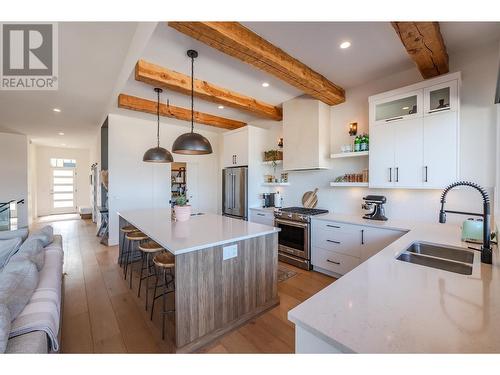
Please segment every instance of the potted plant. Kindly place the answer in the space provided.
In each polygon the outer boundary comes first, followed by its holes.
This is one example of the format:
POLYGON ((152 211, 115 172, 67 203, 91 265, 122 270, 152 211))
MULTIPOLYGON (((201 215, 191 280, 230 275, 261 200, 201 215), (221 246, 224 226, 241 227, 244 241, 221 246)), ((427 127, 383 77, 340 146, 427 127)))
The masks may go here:
POLYGON ((176 220, 180 222, 189 220, 189 219, 191 215, 191 207, 188 203, 187 197, 186 195, 187 191, 185 191, 179 195, 176 199, 174 209, 176 220))

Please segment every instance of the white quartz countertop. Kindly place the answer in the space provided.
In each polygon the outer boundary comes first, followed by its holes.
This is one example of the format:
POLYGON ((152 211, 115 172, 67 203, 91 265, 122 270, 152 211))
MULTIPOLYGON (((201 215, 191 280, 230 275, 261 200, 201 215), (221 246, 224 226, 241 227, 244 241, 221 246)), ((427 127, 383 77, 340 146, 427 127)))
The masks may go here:
POLYGON ((427 224, 395 221, 377 222, 346 215, 326 214, 313 220, 330 220, 409 231, 405 235, 342 277, 289 312, 288 316, 291 321, 345 352, 372 353, 451 353, 500 352, 500 269, 498 249, 494 248, 493 265, 480 264, 480 252, 475 251, 472 275, 468 276, 400 261, 395 258, 415 241, 420 241, 464 248, 468 245, 460 241, 460 229, 459 225, 439 224, 427 224))
POLYGON ((193 216, 187 221, 183 222, 171 221, 171 211, 168 207, 161 209, 148 209, 118 212, 117 214, 175 255, 228 243, 279 232, 279 228, 269 226, 231 218, 214 214, 205 214, 193 216))

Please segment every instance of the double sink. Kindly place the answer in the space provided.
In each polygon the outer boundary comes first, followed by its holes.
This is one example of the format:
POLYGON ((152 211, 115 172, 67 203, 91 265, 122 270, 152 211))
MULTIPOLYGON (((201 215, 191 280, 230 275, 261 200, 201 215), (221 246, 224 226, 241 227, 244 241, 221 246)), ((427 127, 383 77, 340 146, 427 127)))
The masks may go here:
POLYGON ((398 260, 411 263, 465 275, 471 275, 474 257, 474 253, 471 251, 420 242, 415 242, 396 258, 398 260))

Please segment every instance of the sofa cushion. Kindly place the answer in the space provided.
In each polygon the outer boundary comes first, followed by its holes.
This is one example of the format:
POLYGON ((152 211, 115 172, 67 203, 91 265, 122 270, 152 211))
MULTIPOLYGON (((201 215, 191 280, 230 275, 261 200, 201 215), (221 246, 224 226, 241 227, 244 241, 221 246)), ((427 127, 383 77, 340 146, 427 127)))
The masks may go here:
POLYGON ((18 237, 4 240, 0 240, 0 270, 7 264, 9 260, 18 250, 22 242, 22 237, 18 237))
POLYGON ((11 260, 26 259, 32 261, 37 267, 38 272, 43 268, 45 259, 45 252, 43 249, 43 244, 41 240, 37 238, 28 238, 19 248, 19 249, 11 258, 11 260))
POLYGON ((6 349, 10 331, 11 327, 11 322, 10 313, 6 305, 0 302, 0 353, 4 353, 6 349))
POLYGON ((45 247, 49 245, 53 242, 53 227, 49 225, 48 225, 30 233, 28 240, 31 239, 39 239, 43 242, 43 247, 45 247))
POLYGON ((12 239, 13 238, 21 237, 23 242, 28 236, 28 228, 20 228, 20 229, 9 231, 0 231, 0 240, 12 239))
POLYGON ((10 260, 0 272, 0 304, 5 304, 10 312, 11 320, 14 320, 22 311, 31 297, 38 284, 39 276, 36 266, 33 262, 25 259, 21 259, 17 260, 10 260))

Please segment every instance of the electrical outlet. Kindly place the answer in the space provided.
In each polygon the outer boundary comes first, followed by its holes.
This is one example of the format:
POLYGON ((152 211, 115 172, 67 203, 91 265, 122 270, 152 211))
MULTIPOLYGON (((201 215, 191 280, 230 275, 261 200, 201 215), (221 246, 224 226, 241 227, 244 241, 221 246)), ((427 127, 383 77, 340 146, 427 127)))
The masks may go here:
POLYGON ((232 245, 223 247, 223 260, 226 260, 237 257, 238 253, 238 249, 237 244, 232 245))

